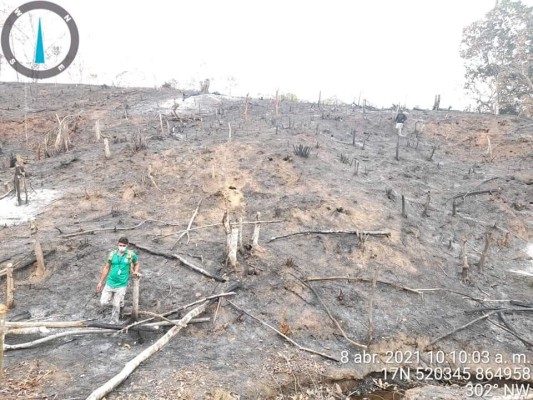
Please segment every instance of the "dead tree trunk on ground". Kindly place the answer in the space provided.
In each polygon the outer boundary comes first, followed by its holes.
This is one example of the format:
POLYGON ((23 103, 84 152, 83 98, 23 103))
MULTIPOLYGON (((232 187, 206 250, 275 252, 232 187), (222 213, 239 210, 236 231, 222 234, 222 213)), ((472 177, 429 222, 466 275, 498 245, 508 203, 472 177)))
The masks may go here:
POLYGON ((206 302, 195 308, 188 313, 179 321, 179 325, 173 327, 162 337, 155 343, 146 349, 126 364, 122 371, 104 384, 95 390, 88 396, 86 400, 99 400, 101 399, 121 384, 142 362, 146 360, 162 348, 175 336, 180 332, 182 328, 187 326, 191 319, 204 312, 208 303, 206 302))
MULTIPOLYGON (((34 256, 26 260, 22 261, 21 260, 22 264, 18 263, 13 267, 14 272, 15 271, 23 269, 27 267, 32 266, 34 265, 36 261, 36 257, 34 256)), ((44 254, 44 257, 47 257, 49 255, 54 254, 56 250, 52 249, 44 254)), ((2 269, 4 270, 0 270, 0 277, 2 277, 7 274, 7 269, 2 269)))
POLYGON ((11 345, 5 344, 5 350, 8 351, 23 349, 32 348, 44 343, 47 343, 62 337, 71 336, 83 335, 90 334, 95 334, 116 333, 116 330, 112 329, 96 329, 83 329, 79 330, 62 332, 54 334, 35 340, 28 342, 11 345))
POLYGON ((355 234, 358 238, 362 235, 373 236, 377 236, 390 237, 392 233, 385 231, 363 231, 355 230, 351 231, 329 230, 308 230, 310 231, 305 231, 292 233, 280 236, 270 238, 268 241, 269 243, 273 241, 281 239, 298 235, 323 234, 355 234))
POLYGON ((129 245, 145 251, 151 254, 160 256, 164 257, 168 259, 175 259, 180 261, 184 265, 192 270, 210 278, 214 279, 220 282, 225 282, 225 279, 213 274, 198 266, 189 261, 185 258, 177 254, 169 254, 158 251, 130 242, 129 245))

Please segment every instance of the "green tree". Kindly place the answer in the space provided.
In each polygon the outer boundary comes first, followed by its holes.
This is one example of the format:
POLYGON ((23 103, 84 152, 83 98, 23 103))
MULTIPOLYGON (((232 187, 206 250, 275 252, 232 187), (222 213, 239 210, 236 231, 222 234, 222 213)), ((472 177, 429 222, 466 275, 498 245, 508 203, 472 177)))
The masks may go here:
POLYGON ((529 7, 520 1, 506 0, 500 0, 492 10, 486 14, 485 18, 475 22, 464 29, 460 53, 461 57, 465 60, 466 74, 466 81, 465 88, 471 92, 476 100, 480 111, 491 111, 497 114, 522 114, 532 116, 533 109, 533 7, 529 7))

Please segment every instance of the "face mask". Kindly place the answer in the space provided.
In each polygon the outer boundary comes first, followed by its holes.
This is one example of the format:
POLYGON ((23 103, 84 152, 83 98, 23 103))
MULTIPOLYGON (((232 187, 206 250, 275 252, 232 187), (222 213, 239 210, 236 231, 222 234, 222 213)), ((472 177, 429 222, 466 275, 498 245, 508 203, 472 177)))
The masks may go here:
POLYGON ((118 247, 119 252, 121 253, 125 252, 126 248, 126 246, 120 245, 118 247))

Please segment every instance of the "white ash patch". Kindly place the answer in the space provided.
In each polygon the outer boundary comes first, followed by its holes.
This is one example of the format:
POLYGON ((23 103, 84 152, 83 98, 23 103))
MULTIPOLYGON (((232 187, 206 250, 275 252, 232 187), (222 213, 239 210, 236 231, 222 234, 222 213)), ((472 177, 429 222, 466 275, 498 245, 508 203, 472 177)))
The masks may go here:
POLYGON ((17 225, 28 221, 34 219, 36 215, 42 211, 48 204, 60 197, 61 192, 54 190, 46 189, 42 189, 34 191, 30 189, 28 192, 28 204, 24 204, 25 196, 26 195, 22 194, 22 204, 19 206, 15 195, 6 197, 0 201, 0 225, 5 226, 17 225))
POLYGON ((209 113, 213 112, 225 103, 234 102, 243 100, 235 97, 211 94, 203 94, 201 95, 191 96, 185 99, 170 99, 161 103, 160 108, 166 112, 170 113, 174 106, 178 105, 175 112, 179 115, 195 115, 209 113))

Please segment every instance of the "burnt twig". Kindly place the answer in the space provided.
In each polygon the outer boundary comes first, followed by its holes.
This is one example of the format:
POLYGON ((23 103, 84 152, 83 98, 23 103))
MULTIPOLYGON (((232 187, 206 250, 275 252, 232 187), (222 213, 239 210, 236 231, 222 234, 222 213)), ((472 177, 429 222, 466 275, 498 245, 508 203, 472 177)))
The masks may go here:
POLYGON ((216 280, 220 282, 225 282, 225 279, 217 275, 215 275, 200 267, 199 267, 187 260, 183 257, 177 254, 171 254, 165 253, 151 249, 145 247, 131 242, 129 244, 132 246, 145 251, 151 254, 167 258, 168 259, 172 259, 179 260, 182 264, 186 266, 192 270, 208 277, 216 280))
POLYGON ((348 337, 338 321, 334 318, 329 309, 322 299, 319 295, 317 291, 310 285, 298 278, 296 279, 298 279, 308 288, 312 291, 324 308, 330 318, 335 324, 343 336, 348 342, 357 347, 360 348, 366 349, 368 347, 367 346, 356 342, 349 338, 348 337))
POLYGON ((390 237, 392 233, 383 231, 362 231, 356 230, 348 231, 318 230, 308 230, 310 231, 305 231, 293 233, 276 237, 272 237, 268 242, 272 242, 272 241, 280 239, 298 235, 321 234, 353 234, 358 236, 362 235, 375 236, 381 236, 390 237))
POLYGON ((339 362, 340 360, 333 356, 311 349, 302 346, 267 323, 245 310, 239 307, 230 301, 226 301, 233 307, 237 310, 245 314, 264 325, 272 330, 299 349, 308 352, 319 355, 325 358, 335 361, 339 362))

